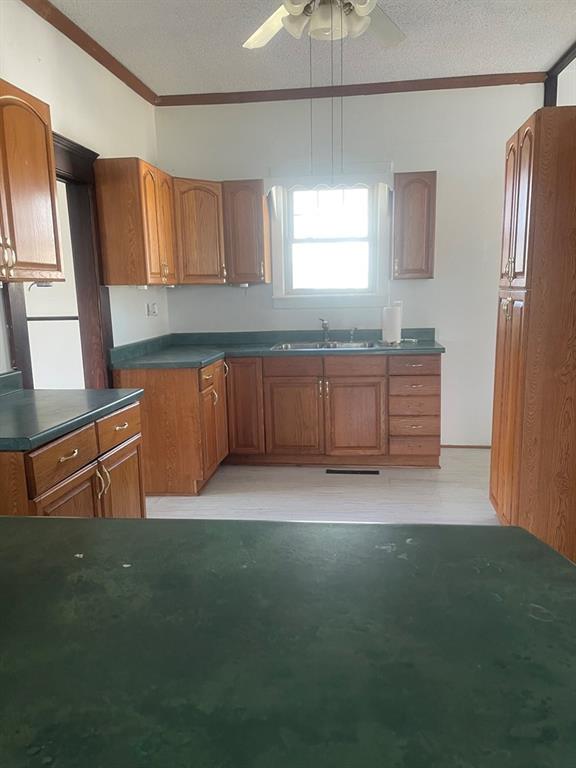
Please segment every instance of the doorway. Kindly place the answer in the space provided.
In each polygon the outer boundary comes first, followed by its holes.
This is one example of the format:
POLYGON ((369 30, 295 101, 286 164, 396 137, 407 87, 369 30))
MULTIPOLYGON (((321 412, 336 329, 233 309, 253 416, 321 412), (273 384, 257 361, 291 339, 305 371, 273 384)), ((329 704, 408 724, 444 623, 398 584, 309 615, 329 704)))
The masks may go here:
POLYGON ((6 284, 3 289, 9 332, 12 365, 22 371, 25 387, 40 389, 65 389, 106 388, 110 385, 107 364, 107 350, 112 344, 111 324, 108 289, 101 286, 95 214, 93 164, 97 154, 56 134, 54 138, 59 232, 65 281, 60 283, 36 282, 6 284))

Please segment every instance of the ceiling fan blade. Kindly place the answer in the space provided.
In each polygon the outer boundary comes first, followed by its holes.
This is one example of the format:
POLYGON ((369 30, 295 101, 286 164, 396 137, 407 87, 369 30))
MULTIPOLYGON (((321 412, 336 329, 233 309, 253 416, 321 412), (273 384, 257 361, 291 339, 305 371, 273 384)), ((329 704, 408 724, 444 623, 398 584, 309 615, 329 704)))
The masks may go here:
POLYGON ((391 47, 398 44, 404 40, 406 36, 392 20, 383 10, 378 4, 370 14, 371 22, 369 31, 381 41, 385 47, 391 47))
POLYGON ((254 49, 263 47, 283 28, 282 19, 290 14, 283 4, 282 4, 243 44, 243 48, 254 49))

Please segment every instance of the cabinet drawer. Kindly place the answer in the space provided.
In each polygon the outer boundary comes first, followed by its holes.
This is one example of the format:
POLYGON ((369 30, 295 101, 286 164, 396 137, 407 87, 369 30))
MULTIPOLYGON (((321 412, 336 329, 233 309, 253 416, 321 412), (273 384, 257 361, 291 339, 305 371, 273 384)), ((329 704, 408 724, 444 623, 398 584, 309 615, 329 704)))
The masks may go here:
POLYGON ((393 396, 419 396, 440 395, 440 376, 394 376, 390 378, 389 392, 393 396))
POLYGON ((440 454, 440 437, 390 437, 389 451, 390 455, 431 455, 436 456, 440 454))
POLYGON ((95 424, 90 424, 27 455, 26 460, 28 486, 30 498, 34 498, 66 478, 96 458, 98 454, 98 448, 95 424))
POLYGON ((218 369, 223 366, 223 361, 218 361, 202 368, 199 373, 199 383, 200 391, 203 391, 214 385, 216 378, 218 369))
POLYGON ((389 375, 439 375, 441 371, 441 358, 438 353, 437 355, 415 355, 411 356, 407 355, 390 356, 389 363, 389 375))
POLYGON ((440 436, 440 416, 392 416, 389 420, 389 432, 391 436, 409 436, 413 437, 430 436, 440 436))
POLYGON ((344 376, 348 377, 363 376, 385 376, 387 372, 387 357, 383 355, 355 355, 351 356, 347 354, 344 356, 328 356, 324 357, 324 372, 326 376, 344 376))
POLYGON ((440 414, 440 398, 437 396, 393 396, 389 398, 389 414, 392 416, 410 416, 431 415, 436 416, 440 414))
POLYGON ((96 426, 98 440, 99 452, 104 453, 137 434, 141 432, 140 405, 136 403, 113 413, 97 421, 96 426))
POLYGON ((292 376, 323 376, 323 360, 321 356, 298 357, 299 356, 288 356, 284 357, 264 358, 263 363, 263 373, 265 377, 292 376))

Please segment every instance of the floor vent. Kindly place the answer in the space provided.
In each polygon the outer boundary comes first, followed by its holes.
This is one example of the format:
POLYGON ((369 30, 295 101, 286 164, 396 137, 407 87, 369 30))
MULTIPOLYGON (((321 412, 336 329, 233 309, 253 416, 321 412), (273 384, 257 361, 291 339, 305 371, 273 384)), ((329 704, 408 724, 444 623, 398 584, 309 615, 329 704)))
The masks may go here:
POLYGON ((351 475, 379 475, 381 470, 374 469, 326 469, 326 474, 351 475))

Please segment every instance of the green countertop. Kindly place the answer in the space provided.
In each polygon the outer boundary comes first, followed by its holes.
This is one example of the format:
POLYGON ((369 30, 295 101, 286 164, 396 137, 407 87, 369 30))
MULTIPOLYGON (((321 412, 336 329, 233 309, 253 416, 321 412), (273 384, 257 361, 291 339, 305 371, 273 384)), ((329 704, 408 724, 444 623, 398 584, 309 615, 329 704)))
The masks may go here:
MULTIPOLYGON (((111 350, 110 367, 114 369, 153 368, 199 368, 226 357, 248 357, 252 356, 269 357, 313 356, 388 355, 408 354, 415 355, 440 354, 445 352, 445 348, 434 339, 433 329, 414 329, 414 333, 431 330, 433 334, 424 333, 417 343, 403 342, 397 346, 356 349, 272 350, 273 345, 289 340, 320 341, 322 337, 318 332, 303 331, 279 332, 260 332, 197 334, 173 334, 159 339, 140 342, 111 350)), ((347 340, 346 332, 336 331, 331 333, 334 340, 347 340)), ((378 332, 369 331, 364 333, 365 340, 376 341, 378 332)))
POLYGON ((139 389, 73 390, 28 390, 17 389, 0 396, 0 451, 28 451, 34 449, 127 405, 139 399, 144 390, 139 389))
POLYGON ((5 768, 321 768, 571 768, 576 764, 576 567, 520 529, 494 527, 334 525, 254 522, 0 519, 0 765, 5 768))

